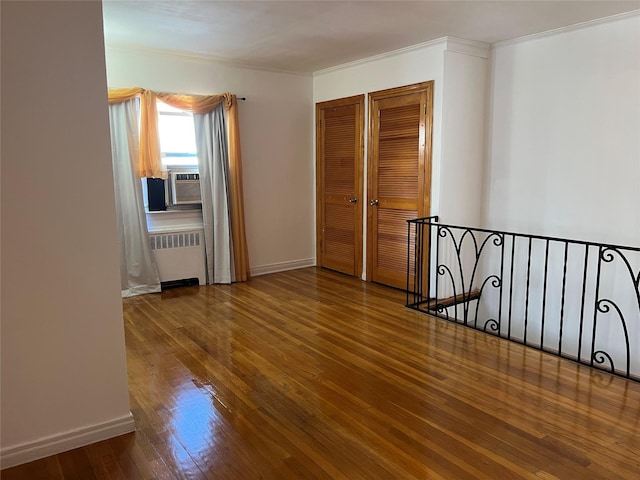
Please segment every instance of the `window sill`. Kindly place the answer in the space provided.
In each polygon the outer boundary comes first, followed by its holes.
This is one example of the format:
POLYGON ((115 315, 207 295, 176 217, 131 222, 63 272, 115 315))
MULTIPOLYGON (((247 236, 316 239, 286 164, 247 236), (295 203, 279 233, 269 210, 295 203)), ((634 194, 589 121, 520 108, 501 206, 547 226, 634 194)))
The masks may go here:
POLYGON ((201 225, 172 225, 168 226, 156 226, 148 228, 148 234, 173 233, 185 232, 189 231, 202 230, 204 227, 201 225))
POLYGON ((183 231, 203 228, 202 209, 180 209, 178 210, 152 211, 146 213, 147 226, 150 233, 159 233, 173 231, 183 231))

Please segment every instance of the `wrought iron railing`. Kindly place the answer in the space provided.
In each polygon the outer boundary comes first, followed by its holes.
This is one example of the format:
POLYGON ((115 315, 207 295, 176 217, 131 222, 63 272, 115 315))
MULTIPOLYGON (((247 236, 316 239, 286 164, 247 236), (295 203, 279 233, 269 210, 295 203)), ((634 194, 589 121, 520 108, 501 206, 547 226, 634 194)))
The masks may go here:
POLYGON ((441 224, 435 216, 408 221, 408 236, 407 307, 439 317, 628 378, 640 381, 640 248, 441 224))

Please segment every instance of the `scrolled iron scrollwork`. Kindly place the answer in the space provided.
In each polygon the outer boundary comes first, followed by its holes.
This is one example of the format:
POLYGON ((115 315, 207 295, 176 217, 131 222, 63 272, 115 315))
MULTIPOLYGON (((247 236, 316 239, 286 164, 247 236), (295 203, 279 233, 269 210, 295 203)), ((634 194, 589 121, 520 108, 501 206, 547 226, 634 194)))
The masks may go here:
POLYGON ((545 236, 435 223, 420 223, 420 227, 430 229, 428 235, 431 252, 416 252, 416 264, 424 264, 427 278, 436 281, 418 289, 416 295, 421 305, 428 305, 426 311, 441 318, 520 343, 621 376, 640 381, 640 324, 640 247, 620 246, 545 236), (583 350, 583 342, 591 345, 583 350), (424 295, 425 290, 435 297, 424 295))
POLYGON ((606 263, 612 263, 615 258, 614 252, 622 260, 631 278, 635 290, 635 294, 639 309, 640 311, 640 268, 638 271, 637 276, 634 272, 628 258, 621 252, 619 248, 607 246, 601 249, 600 256, 601 260, 606 263))
POLYGON ((494 274, 485 278, 483 282, 479 291, 478 300, 475 308, 474 325, 477 325, 478 313, 479 311, 480 299, 482 299, 482 295, 485 287, 490 281, 490 285, 494 288, 500 288, 502 282, 499 276, 494 274))
MULTIPOLYGON (((628 377, 630 373, 630 353, 629 336, 626 322, 623 313, 617 304, 611 300, 606 298, 597 300, 596 305, 596 311, 605 314, 610 313, 612 306, 616 313, 622 326, 624 334, 626 357, 626 373, 628 377)), ((601 362, 597 362, 596 357, 595 359, 596 354, 606 354, 611 362, 613 373, 613 362, 608 354, 600 350, 601 351, 594 351, 591 358, 598 363, 603 363, 601 362)), ((594 340, 597 327, 597 315, 596 317, 596 321, 594 325, 594 340)))
MULTIPOLYGON (((468 293, 470 296, 476 276, 481 257, 487 244, 492 244, 497 247, 501 246, 503 242, 503 235, 499 233, 492 233, 484 238, 479 248, 474 234, 470 233, 474 242, 475 258, 469 283, 468 293)), ((481 295, 487 280, 485 278, 480 289, 480 296, 476 304, 474 319, 474 325, 477 325, 477 318, 481 295)), ((493 277, 497 278, 498 284, 493 283, 494 286, 499 287, 501 281, 497 276, 493 275, 487 278, 493 277)), ((468 316, 469 302, 465 306, 465 320, 468 316)), ((460 254, 458 256, 459 263, 461 264, 460 254)), ((462 266, 461 268, 461 276, 462 274, 462 266)), ((464 280, 463 283, 463 288, 464 286, 464 280)))
POLYGON ((450 319, 448 311, 448 307, 445 306, 441 304, 437 304, 435 310, 437 316, 442 316, 442 315, 444 311, 444 318, 449 321, 450 321, 450 319))
POLYGON ((478 242, 475 235, 472 230, 467 228, 462 234, 460 237, 459 245, 459 249, 457 251, 458 255, 460 254, 462 247, 463 244, 466 236, 469 235, 473 242, 474 250, 475 255, 477 260, 479 255, 478 242))
POLYGON ((480 290, 481 294, 487 282, 491 281, 491 286, 495 288, 499 288, 501 285, 501 279, 496 275, 494 274, 489 276, 484 280, 480 290))
POLYGON ((618 254, 617 250, 607 247, 606 247, 602 249, 600 256, 600 257, 603 261, 607 263, 611 263, 614 259, 613 251, 615 250, 618 254))
POLYGON ((452 283, 452 287, 453 287, 455 292, 455 286, 453 274, 448 266, 444 264, 440 264, 437 268, 438 275, 443 276, 447 274, 452 283))
POLYGON ((499 333, 500 329, 500 324, 496 319, 490 318, 484 323, 483 330, 485 332, 487 332, 487 328, 494 332, 499 333))
POLYGON ((493 242, 494 246, 499 247, 503 245, 504 241, 504 235, 498 233, 494 233, 487 238, 489 238, 494 237, 493 242))
POLYGON ((454 238, 453 234, 451 231, 448 227, 442 227, 438 225, 437 231, 439 237, 445 238, 447 237, 447 233, 453 240, 454 238))
MULTIPOLYGON (((603 365, 607 361, 609 362, 609 366, 608 370, 612 373, 615 372, 614 362, 611 356, 607 352, 601 350, 593 352, 592 358, 593 362, 599 365, 603 365)), ((602 368, 606 370, 606 368, 602 368)))
POLYGON ((608 313, 610 312, 610 308, 609 304, 613 304, 614 303, 610 300, 606 299, 602 299, 597 302, 596 307, 599 312, 604 313, 608 313))
POLYGON ((454 277, 452 272, 448 266, 444 264, 440 264, 437 268, 437 272, 439 276, 445 276, 447 273, 453 289, 454 297, 456 294, 456 287, 454 277))

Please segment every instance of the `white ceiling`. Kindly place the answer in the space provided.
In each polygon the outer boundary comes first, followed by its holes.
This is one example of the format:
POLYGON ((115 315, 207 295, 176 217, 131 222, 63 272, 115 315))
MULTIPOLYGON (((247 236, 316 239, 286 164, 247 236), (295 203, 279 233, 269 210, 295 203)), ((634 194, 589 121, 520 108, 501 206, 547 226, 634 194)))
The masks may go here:
POLYGON ((616 1, 480 1, 178 1, 131 1, 103 0, 105 39, 108 46, 158 50, 209 57, 220 61, 266 69, 309 73, 355 60, 448 36, 490 43, 498 42, 604 17, 640 9, 640 0, 616 1))

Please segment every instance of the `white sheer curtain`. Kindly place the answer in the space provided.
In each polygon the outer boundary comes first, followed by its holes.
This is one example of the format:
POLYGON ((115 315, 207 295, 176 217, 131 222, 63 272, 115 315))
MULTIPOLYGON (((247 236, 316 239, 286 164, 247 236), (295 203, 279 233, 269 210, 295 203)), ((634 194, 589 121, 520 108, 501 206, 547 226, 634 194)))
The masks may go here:
POLYGON ((235 280, 233 257, 233 249, 230 231, 230 215, 228 197, 229 186, 228 181, 228 146, 226 130, 224 106, 222 102, 212 112, 205 114, 193 114, 200 176, 207 271, 207 283, 230 283, 235 280))
POLYGON ((159 292, 161 289, 159 275, 151 251, 142 194, 141 182, 137 176, 134 163, 138 157, 139 142, 138 137, 138 121, 139 99, 133 99, 109 106, 112 151, 117 220, 119 237, 121 281, 122 296, 127 297, 147 293, 159 292))

